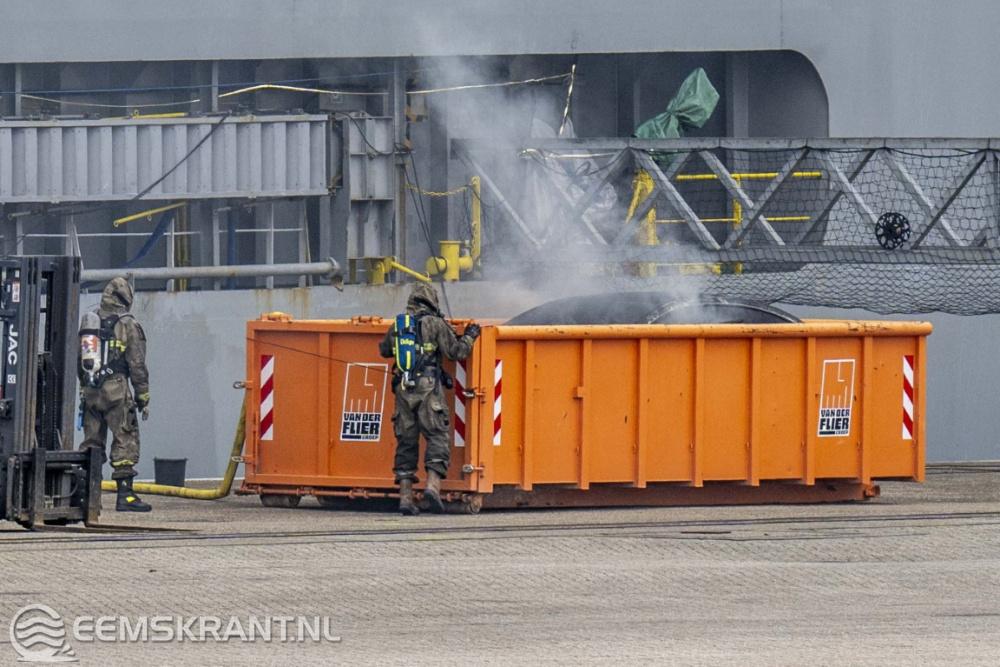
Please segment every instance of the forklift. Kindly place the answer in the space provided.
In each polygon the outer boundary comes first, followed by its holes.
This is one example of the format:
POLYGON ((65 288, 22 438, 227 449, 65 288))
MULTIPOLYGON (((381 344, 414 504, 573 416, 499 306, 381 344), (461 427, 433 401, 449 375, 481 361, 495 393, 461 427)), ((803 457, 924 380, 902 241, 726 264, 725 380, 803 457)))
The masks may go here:
POLYGON ((96 524, 99 517, 103 458, 101 450, 73 451, 74 408, 77 402, 77 373, 79 304, 81 265, 79 257, 61 256, 19 256, 0 258, 0 353, 3 357, 0 378, 0 517, 31 529, 39 525, 96 524))

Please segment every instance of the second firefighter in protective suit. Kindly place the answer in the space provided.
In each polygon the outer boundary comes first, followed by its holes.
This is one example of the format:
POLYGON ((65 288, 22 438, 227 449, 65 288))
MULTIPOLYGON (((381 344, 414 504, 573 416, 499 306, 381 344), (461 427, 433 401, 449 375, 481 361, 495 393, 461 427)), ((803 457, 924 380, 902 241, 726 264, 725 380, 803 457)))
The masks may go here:
POLYGON ((81 449, 95 447, 104 451, 109 430, 111 435, 110 463, 118 491, 116 511, 148 511, 152 508, 134 493, 132 484, 140 454, 140 443, 137 413, 141 411, 143 420, 148 418, 149 382, 146 364, 146 337, 140 324, 129 311, 133 301, 133 290, 126 278, 118 277, 111 280, 104 288, 99 308, 84 314, 81 319, 80 336, 81 348, 79 372, 81 385, 84 438, 81 449))
POLYGON ((413 285, 405 313, 398 316, 379 345, 382 357, 395 357, 393 385, 395 395, 394 430, 397 442, 394 466, 395 478, 400 487, 400 510, 405 516, 419 513, 412 496, 418 466, 419 436, 423 435, 427 443, 424 461, 427 479, 424 495, 432 512, 442 512, 444 508, 440 495, 440 482, 447 474, 450 458, 450 434, 451 418, 444 392, 446 379, 442 366, 442 356, 455 361, 467 358, 480 331, 477 324, 469 324, 460 338, 443 318, 438 305, 438 297, 434 287, 422 282, 413 285))

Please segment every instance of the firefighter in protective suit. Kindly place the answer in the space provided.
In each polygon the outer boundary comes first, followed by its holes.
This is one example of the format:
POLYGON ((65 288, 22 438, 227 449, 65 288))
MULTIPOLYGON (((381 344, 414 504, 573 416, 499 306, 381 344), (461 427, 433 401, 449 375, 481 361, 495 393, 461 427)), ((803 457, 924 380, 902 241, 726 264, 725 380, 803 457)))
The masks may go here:
POLYGON ((451 382, 442 369, 442 356, 455 361, 467 358, 480 331, 478 324, 469 324, 460 338, 439 312, 437 291, 428 283, 416 282, 412 288, 405 313, 397 317, 379 345, 382 357, 396 357, 392 385, 395 393, 394 431, 397 442, 394 465, 395 479, 400 488, 400 512, 404 515, 416 515, 418 510, 413 498, 413 485, 417 473, 420 433, 427 442, 424 463, 427 479, 424 495, 430 510, 436 513, 445 511, 440 495, 440 482, 447 473, 450 456, 450 414, 445 397, 445 383, 451 382), (407 361, 407 347, 416 353, 407 361))
POLYGON ((152 508, 134 493, 132 486, 140 453, 140 443, 137 413, 141 412, 144 422, 149 416, 149 383, 146 362, 146 337, 140 324, 129 311, 133 302, 133 289, 124 277, 116 277, 105 286, 98 309, 82 315, 80 328, 81 354, 79 369, 81 385, 84 438, 81 449, 95 447, 105 451, 107 433, 111 432, 110 464, 112 468, 112 478, 117 484, 116 511, 148 512, 152 508))

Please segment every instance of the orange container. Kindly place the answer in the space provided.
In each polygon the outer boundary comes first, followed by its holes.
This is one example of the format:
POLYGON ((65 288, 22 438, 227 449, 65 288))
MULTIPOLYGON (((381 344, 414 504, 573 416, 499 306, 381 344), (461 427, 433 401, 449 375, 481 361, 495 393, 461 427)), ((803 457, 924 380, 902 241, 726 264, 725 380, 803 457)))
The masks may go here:
MULTIPOLYGON (((485 326, 469 360, 445 367, 460 382, 460 391, 449 392, 453 415, 452 465, 443 486, 448 498, 471 512, 483 506, 706 504, 757 502, 809 502, 866 498, 877 494, 876 479, 924 480, 925 346, 932 325, 918 322, 810 321, 794 324, 736 325, 485 326)), ((345 321, 249 321, 247 328, 247 417, 246 476, 241 491, 294 504, 299 496, 385 497, 394 495, 391 361, 379 357, 377 346, 390 322, 376 317, 345 321)))

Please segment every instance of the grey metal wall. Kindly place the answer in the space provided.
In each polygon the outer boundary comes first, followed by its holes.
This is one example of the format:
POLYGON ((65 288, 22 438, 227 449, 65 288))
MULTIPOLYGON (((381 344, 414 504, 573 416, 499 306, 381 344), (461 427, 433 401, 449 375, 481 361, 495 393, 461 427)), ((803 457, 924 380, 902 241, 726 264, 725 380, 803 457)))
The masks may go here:
POLYGON ((417 5, 407 0, 386 0, 376 3, 332 3, 325 0, 277 0, 268 2, 180 0, 169 3, 124 3, 117 0, 65 3, 10 0, 0 30, 0 62, 174 61, 532 53, 602 53, 680 51, 796 50, 815 64, 830 98, 830 132, 836 136, 986 136, 999 133, 1000 117, 986 112, 1000 105, 1000 87, 995 85, 994 49, 996 25, 1000 25, 1000 4, 989 0, 966 0, 958 5, 934 0, 795 0, 701 0, 634 0, 627 4, 593 0, 550 2, 474 0, 428 0, 417 5))
POLYGON ((271 197, 321 195, 328 194, 329 172, 327 149, 329 132, 327 115, 300 115, 149 119, 0 121, 0 199, 4 204, 28 202, 106 201, 136 198, 142 192, 146 200, 239 197, 271 197))
MULTIPOLYGON (((150 421, 141 424, 143 447, 140 477, 152 477, 153 457, 187 457, 189 477, 218 477, 225 468, 243 393, 232 388, 232 383, 245 377, 245 322, 264 312, 280 310, 301 318, 328 318, 370 314, 390 316, 404 308, 407 287, 348 287, 341 293, 331 287, 196 293, 139 292, 134 311, 148 334, 152 397, 150 421)), ((929 341, 927 451, 929 461, 1000 459, 1000 412, 996 408, 996 354, 982 332, 1000 326, 1000 316, 968 318, 942 315, 915 318, 897 317, 893 319, 928 319, 936 328, 929 341)), ((538 304, 544 298, 534 291, 505 284, 463 283, 447 287, 448 298, 455 317, 505 318, 538 304)), ((793 308, 801 316, 836 318, 883 318, 861 311, 793 308)), ((97 295, 84 295, 82 307, 94 307, 97 295)))
MULTIPOLYGON (((830 136, 994 136, 1000 134, 1000 91, 995 74, 995 31, 1000 22, 1000 4, 990 0, 967 0, 959 5, 932 0, 743 0, 702 0, 636 0, 626 5, 596 0, 565 2, 428 0, 417 5, 406 0, 386 0, 376 3, 332 3, 325 0, 272 0, 268 2, 179 0, 171 3, 123 3, 118 0, 65 3, 9 0, 0 30, 0 63, 93 62, 110 79, 127 63, 135 61, 248 60, 488 54, 575 54, 793 50, 814 64, 829 101, 830 136)), ((394 312, 402 300, 394 288, 336 293, 328 288, 305 290, 140 295, 137 306, 150 332, 155 416, 144 426, 147 449, 142 471, 149 474, 152 454, 190 456, 193 476, 216 474, 223 466, 240 397, 229 385, 242 374, 244 320, 266 310, 285 309, 301 317, 394 312)), ((996 317, 930 316, 937 329, 930 342, 929 459, 999 458, 1000 411, 993 409, 993 378, 1000 374, 995 348, 996 317)), ((781 111, 781 127, 761 129, 762 134, 816 134, 792 120, 808 121, 823 104, 814 94, 806 106, 790 109, 765 80, 749 78, 747 94, 757 106, 756 116, 743 119, 749 132, 781 111)), ((500 316, 515 311, 504 290, 469 283, 450 291, 457 313, 500 316)), ((275 62, 272 79, 292 78, 295 73, 275 62)), ((82 89, 92 87, 91 69, 78 67, 82 89)), ((12 71, 0 72, 5 91, 13 88, 12 71)), ((143 101, 139 93, 126 101, 131 104, 143 101)), ((615 116, 609 107, 603 127, 615 116)))

